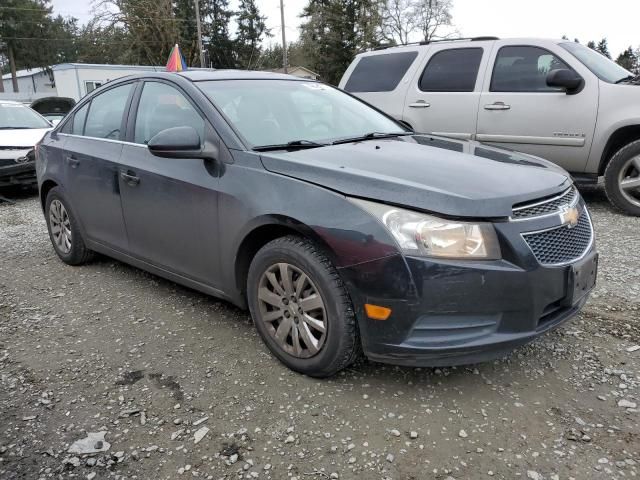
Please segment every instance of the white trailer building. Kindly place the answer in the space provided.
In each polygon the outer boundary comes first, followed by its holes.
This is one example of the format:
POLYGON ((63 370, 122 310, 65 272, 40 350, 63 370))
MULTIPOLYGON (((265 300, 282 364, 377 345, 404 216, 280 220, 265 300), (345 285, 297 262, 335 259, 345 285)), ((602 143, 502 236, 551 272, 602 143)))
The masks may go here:
POLYGON ((30 102, 38 98, 55 96, 72 98, 77 101, 92 90, 111 80, 143 71, 165 71, 165 66, 110 65, 101 64, 64 63, 52 66, 48 69, 37 68, 17 71, 19 93, 14 93, 10 74, 3 75, 2 80, 4 88, 4 93, 0 93, 0 98, 25 102, 30 102))

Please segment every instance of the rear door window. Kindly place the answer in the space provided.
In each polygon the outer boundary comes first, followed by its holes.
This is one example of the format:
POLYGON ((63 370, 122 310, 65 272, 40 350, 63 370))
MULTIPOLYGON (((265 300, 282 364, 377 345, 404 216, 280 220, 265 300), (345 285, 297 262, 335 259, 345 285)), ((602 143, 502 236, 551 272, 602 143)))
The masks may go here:
POLYGON ((108 90, 92 99, 85 126, 84 136, 109 139, 119 139, 121 135, 121 127, 124 113, 133 84, 126 84, 108 90))
POLYGON ((562 89, 547 86, 546 79, 549 72, 555 69, 571 69, 563 61, 549 51, 542 48, 530 46, 507 46, 500 49, 497 56, 492 77, 491 86, 491 92, 558 92, 562 89))
POLYGON ((473 92, 475 87, 480 65, 482 60, 483 52, 483 48, 465 48, 463 49, 452 49, 439 51, 432 56, 424 70, 419 82, 419 89, 426 92, 473 92))
POLYGON ((419 53, 414 51, 408 52, 389 53, 362 57, 355 67, 345 86, 345 91, 350 92, 384 92, 393 91, 397 86, 419 53))

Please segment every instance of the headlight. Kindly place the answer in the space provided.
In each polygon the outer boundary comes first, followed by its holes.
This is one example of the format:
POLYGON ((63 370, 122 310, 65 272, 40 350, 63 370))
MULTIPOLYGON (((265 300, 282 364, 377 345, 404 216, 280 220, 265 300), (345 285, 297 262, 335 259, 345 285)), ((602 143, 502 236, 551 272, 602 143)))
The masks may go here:
POLYGON ((488 260, 501 258, 500 248, 495 230, 491 223, 472 223, 452 221, 425 214, 377 203, 356 199, 349 199, 379 219, 391 233, 405 254, 412 255, 456 259, 479 259, 488 260))

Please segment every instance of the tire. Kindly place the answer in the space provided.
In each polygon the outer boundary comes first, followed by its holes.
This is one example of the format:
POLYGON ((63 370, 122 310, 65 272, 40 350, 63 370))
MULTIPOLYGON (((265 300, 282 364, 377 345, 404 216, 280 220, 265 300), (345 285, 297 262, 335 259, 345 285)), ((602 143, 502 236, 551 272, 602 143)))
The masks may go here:
POLYGON ((87 248, 79 228, 77 221, 69 204, 59 187, 54 187, 48 193, 45 202, 45 218, 51 242, 56 253, 64 263, 74 266, 81 265, 89 261, 93 256, 93 252, 87 248), (63 226, 59 228, 61 218, 63 226), (67 241, 62 237, 66 237, 67 241))
POLYGON ((321 378, 331 376, 352 363, 359 357, 361 349, 358 327, 350 297, 337 271, 331 262, 314 243, 298 236, 287 236, 273 240, 257 252, 250 265, 247 283, 248 304, 256 327, 262 339, 273 354, 290 369, 309 376, 321 378), (282 265, 286 265, 287 277, 291 279, 289 289, 284 281, 282 265), (277 340, 276 335, 280 328, 289 333, 283 340, 277 340), (268 302, 263 301, 265 289, 271 292, 268 302), (324 333, 315 326, 324 324, 324 333), (299 349, 293 339, 297 334, 299 349), (311 308, 321 303, 323 308, 311 308), (269 281, 270 275, 276 283, 269 281))
POLYGON ((640 188, 631 191, 623 189, 621 183, 621 179, 628 178, 629 174, 640 179, 640 139, 627 145, 615 153, 608 164, 605 171, 605 189, 607 196, 612 204, 621 211, 629 215, 640 216, 640 188), (634 167, 634 160, 637 159, 634 167))

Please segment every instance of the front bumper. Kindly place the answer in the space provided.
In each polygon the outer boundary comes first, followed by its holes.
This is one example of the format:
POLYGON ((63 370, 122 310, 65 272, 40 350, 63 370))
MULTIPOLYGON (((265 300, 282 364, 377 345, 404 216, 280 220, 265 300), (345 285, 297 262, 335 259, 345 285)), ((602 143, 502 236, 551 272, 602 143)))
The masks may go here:
POLYGON ((16 164, 5 166, 0 166, 0 187, 17 186, 28 186, 37 184, 35 167, 35 163, 31 161, 20 164, 16 164))
MULTIPOLYGON (((450 366, 475 363, 502 357, 516 347, 528 343, 540 335, 557 327, 577 314, 587 301, 589 293, 576 295, 573 287, 574 263, 558 266, 543 266, 536 259, 513 224, 506 224, 497 233, 503 237, 503 261, 460 261, 405 257, 400 254, 366 263, 339 269, 350 292, 359 320, 360 332, 365 353, 372 360, 406 366, 450 366), (385 322, 366 318, 363 306, 366 302, 391 308, 392 314, 385 322)), ((593 243, 581 258, 580 263, 591 262, 598 258, 593 243)))

